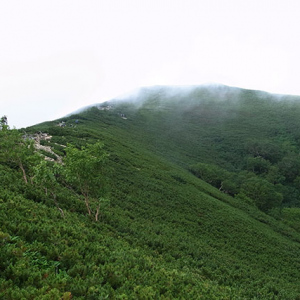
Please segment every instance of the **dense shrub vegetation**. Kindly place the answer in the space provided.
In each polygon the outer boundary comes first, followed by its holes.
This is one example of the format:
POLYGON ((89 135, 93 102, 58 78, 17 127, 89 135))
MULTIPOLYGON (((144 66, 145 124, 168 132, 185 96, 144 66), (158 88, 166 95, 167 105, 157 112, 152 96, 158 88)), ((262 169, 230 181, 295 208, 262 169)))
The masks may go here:
POLYGON ((142 90, 138 98, 108 103, 101 106, 111 105, 109 109, 100 110, 96 107, 64 119, 66 127, 57 127, 58 121, 45 123, 26 129, 29 135, 38 131, 47 132, 53 138, 42 142, 62 158, 62 162, 45 160, 46 151, 36 151, 33 141, 27 140, 16 130, 11 130, 2 118, 0 134, 0 299, 162 299, 300 299, 299 279, 300 275, 300 221, 299 195, 300 191, 299 124, 300 103, 298 98, 286 97, 279 98, 265 93, 219 87, 215 88, 196 88, 185 91, 163 88, 142 90))

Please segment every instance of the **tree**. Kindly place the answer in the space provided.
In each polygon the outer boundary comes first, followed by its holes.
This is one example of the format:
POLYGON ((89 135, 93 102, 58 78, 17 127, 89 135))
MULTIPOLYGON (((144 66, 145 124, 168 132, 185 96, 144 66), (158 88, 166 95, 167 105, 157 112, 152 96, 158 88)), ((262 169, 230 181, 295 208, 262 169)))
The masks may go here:
POLYGON ((73 189, 78 191, 83 196, 87 211, 90 216, 93 214, 97 222, 98 219, 101 201, 103 203, 104 184, 103 165, 108 155, 103 149, 103 144, 99 142, 95 144, 90 144, 79 149, 70 144, 65 148, 66 156, 63 162, 65 171, 66 181, 73 189))
POLYGON ((230 178, 229 179, 225 179, 225 180, 221 182, 221 187, 218 189, 221 191, 232 196, 233 196, 238 193, 239 189, 236 183, 230 178))
POLYGON ((0 123, 0 129, 3 130, 1 129, 6 129, 8 126, 7 116, 3 116, 2 118, 1 116, 0 123))
POLYGON ((269 141, 259 140, 248 140, 245 145, 245 149, 248 153, 249 154, 254 157, 260 157, 273 163, 277 162, 282 156, 283 154, 281 149, 278 145, 274 143, 269 141))
POLYGON ((267 160, 262 157, 248 157, 247 160, 247 170, 250 171, 251 171, 256 174, 260 174, 267 173, 270 167, 271 167, 271 163, 267 160))
POLYGON ((280 184, 284 182, 285 181, 285 177, 280 173, 280 170, 278 166, 271 166, 268 171, 268 173, 264 175, 264 178, 270 182, 270 183, 275 184, 280 184))
POLYGON ((24 182, 27 184, 28 182, 27 174, 33 164, 37 161, 41 159, 35 152, 33 141, 27 139, 23 139, 21 135, 18 130, 14 129, 10 129, 7 123, 7 117, 2 117, 0 121, 1 126, 0 135, 0 162, 8 165, 12 168, 18 167, 21 170, 24 182))
POLYGON ((64 214, 63 210, 59 207, 56 197, 57 199, 57 191, 59 187, 59 183, 57 179, 59 177, 63 174, 63 167, 61 164, 57 163, 48 162, 44 160, 34 167, 34 175, 33 182, 35 183, 44 189, 46 196, 50 192, 56 206, 62 215, 64 218, 64 214))
POLYGON ((282 175, 286 178, 286 181, 291 182, 293 182, 296 177, 300 174, 300 159, 299 155, 293 154, 295 153, 291 153, 287 155, 278 163, 278 166, 282 175))
POLYGON ((253 200, 258 208, 265 212, 274 207, 278 207, 282 202, 283 198, 282 194, 277 192, 275 186, 269 182, 257 176, 256 176, 249 179, 242 184, 241 189, 241 193, 245 194, 245 195, 253 200))
POLYGON ((226 178, 227 173, 224 169, 212 164, 198 163, 190 167, 190 170, 194 175, 210 184, 218 188, 220 188, 223 180, 226 178))

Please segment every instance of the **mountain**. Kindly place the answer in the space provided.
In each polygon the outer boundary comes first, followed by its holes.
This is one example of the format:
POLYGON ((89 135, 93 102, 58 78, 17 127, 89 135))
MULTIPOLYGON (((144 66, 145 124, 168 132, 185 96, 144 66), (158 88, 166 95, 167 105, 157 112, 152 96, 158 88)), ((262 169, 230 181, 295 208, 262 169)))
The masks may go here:
MULTIPOLYGON (((26 129, 27 136, 46 148, 39 148, 40 154, 53 160, 46 164, 33 151, 25 156, 19 154, 9 159, 1 154, 6 145, 0 143, 0 173, 2 184, 0 188, 1 221, 0 242, 0 296, 4 299, 231 299, 296 299, 300 297, 299 279, 300 221, 299 196, 300 190, 299 125, 300 97, 270 94, 262 92, 215 85, 195 87, 162 87, 142 88, 135 95, 109 101, 56 121, 43 123, 26 129), (90 201, 82 188, 85 183, 90 189, 90 201), (24 171, 29 180, 24 182, 24 171), (87 206, 93 211, 89 216, 87 206), (19 163, 23 162, 23 173, 19 163), (100 201, 94 204, 99 195, 100 201)), ((8 141, 13 131, 2 129, 1 133, 8 141)))

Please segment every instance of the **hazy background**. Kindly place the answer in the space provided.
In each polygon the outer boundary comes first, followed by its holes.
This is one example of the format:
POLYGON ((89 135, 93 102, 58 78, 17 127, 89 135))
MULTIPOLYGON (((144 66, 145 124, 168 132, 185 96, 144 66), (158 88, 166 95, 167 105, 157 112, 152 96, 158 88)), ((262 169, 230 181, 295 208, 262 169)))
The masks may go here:
POLYGON ((228 0, 174 0, 170 1, 116 0, 0 0, 0 115, 7 115, 11 126, 22 127, 61 117, 83 106, 107 100, 141 86, 158 85, 196 85, 210 82, 214 82, 277 93, 296 94, 300 95, 300 16, 300 1, 228 0))

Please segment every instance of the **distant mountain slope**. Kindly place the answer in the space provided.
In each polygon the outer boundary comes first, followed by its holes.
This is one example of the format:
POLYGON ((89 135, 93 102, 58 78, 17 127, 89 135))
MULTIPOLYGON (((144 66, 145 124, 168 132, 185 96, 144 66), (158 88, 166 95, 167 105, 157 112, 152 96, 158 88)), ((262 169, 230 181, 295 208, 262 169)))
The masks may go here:
POLYGON ((7 299, 20 299, 28 297, 35 299, 70 299, 71 295, 76 299, 234 299, 297 299, 300 295, 299 281, 300 271, 300 233, 297 221, 298 208, 287 208, 280 205, 267 210, 267 214, 258 209, 257 199, 250 197, 252 182, 274 190, 273 195, 282 194, 286 205, 298 197, 297 172, 289 163, 297 163, 299 154, 298 113, 300 109, 297 97, 275 96, 264 93, 220 86, 183 88, 159 87, 142 89, 136 97, 110 101, 57 121, 44 123, 27 129, 28 132, 43 131, 52 136, 51 141, 44 142, 60 155, 64 156, 64 146, 70 143, 78 147, 101 140, 109 157, 104 173, 110 206, 102 208, 100 221, 96 222, 87 216, 84 204, 66 185, 61 185, 56 200, 65 215, 63 219, 52 200, 34 185, 23 185, 21 175, 9 165, 0 164, 0 177, 6 184, 0 187, 1 248, 0 297, 7 299), (231 194, 224 188, 225 179, 220 177, 222 172, 238 190, 231 194), (63 127, 56 126, 62 120, 66 122, 63 127))
POLYGON ((293 141, 298 143, 299 135, 296 129, 300 124, 297 117, 300 109, 300 97, 278 96, 256 91, 245 90, 223 86, 215 86, 211 87, 177 88, 159 87, 142 89, 135 99, 125 99, 121 102, 116 102, 115 110, 122 112, 130 119, 122 125, 129 130, 135 128, 133 133, 139 134, 148 139, 148 145, 152 150, 164 153, 167 158, 176 158, 176 153, 180 151, 178 162, 189 163, 201 160, 213 160, 217 159, 225 165, 228 161, 234 165, 241 162, 241 158, 236 156, 232 158, 228 156, 238 151, 242 152, 246 141, 252 138, 276 140, 287 133, 292 134, 293 141), (226 146, 226 151, 219 151, 220 147, 226 146), (224 152, 228 153, 227 157, 221 158, 224 152), (155 143, 151 143, 151 139, 155 139, 155 143))
POLYGON ((99 116, 95 113, 95 121, 99 118, 103 118, 119 131, 127 132, 120 135, 128 138, 141 143, 150 150, 158 155, 187 169, 192 165, 199 163, 213 164, 231 172, 250 171, 276 185, 276 190, 283 195, 283 202, 299 205, 300 194, 298 180, 300 164, 299 154, 300 144, 300 97, 280 95, 274 95, 259 91, 246 90, 221 86, 209 86, 207 87, 158 87, 142 89, 131 98, 109 102, 99 106, 111 105, 112 109, 101 111, 99 116), (285 185, 283 189, 278 184, 285 185))

